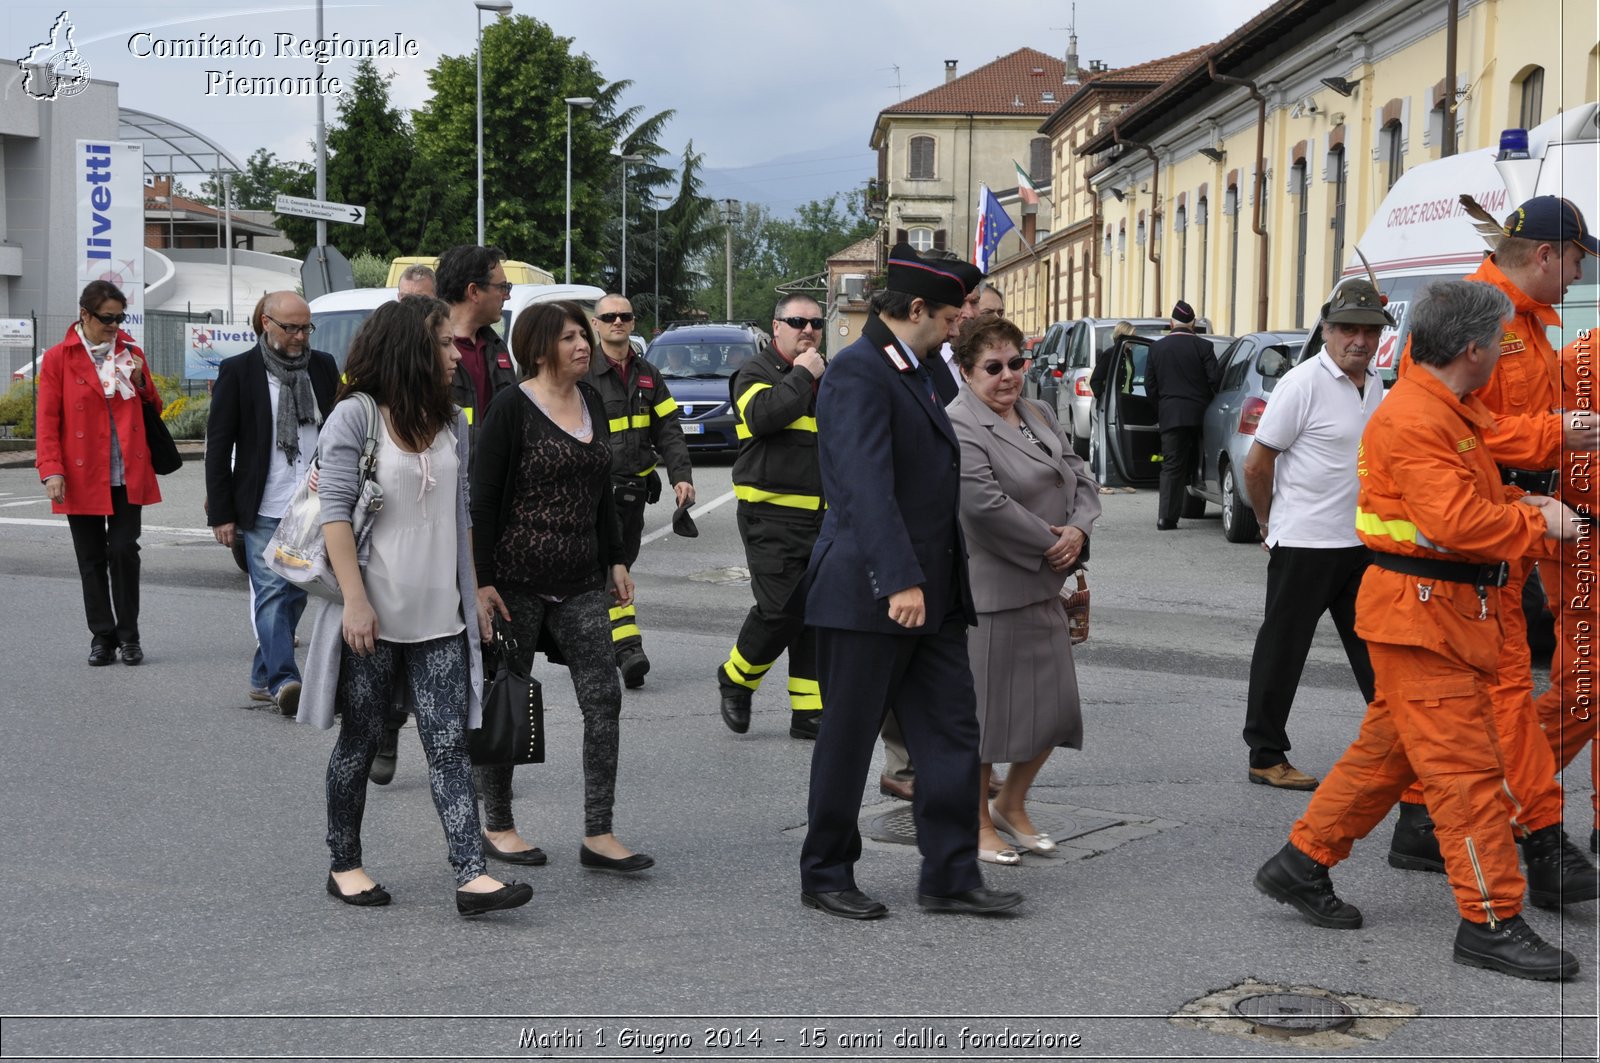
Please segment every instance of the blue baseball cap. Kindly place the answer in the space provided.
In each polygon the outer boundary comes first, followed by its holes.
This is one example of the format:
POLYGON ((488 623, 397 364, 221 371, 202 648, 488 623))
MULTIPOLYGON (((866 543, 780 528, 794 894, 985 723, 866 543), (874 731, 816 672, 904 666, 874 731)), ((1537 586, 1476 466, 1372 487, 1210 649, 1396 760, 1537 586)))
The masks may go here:
POLYGON ((1580 209, 1571 201, 1557 196, 1550 195, 1536 197, 1525 202, 1508 216, 1502 229, 1507 236, 1555 244, 1569 241, 1578 244, 1588 255, 1600 257, 1600 241, 1590 232, 1580 209))

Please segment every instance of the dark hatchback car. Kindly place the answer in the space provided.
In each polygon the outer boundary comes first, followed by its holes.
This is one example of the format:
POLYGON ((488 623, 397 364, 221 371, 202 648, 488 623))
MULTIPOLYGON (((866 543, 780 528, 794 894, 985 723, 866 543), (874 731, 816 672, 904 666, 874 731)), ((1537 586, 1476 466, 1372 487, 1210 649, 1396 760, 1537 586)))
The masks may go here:
POLYGON ((730 377, 768 344, 764 333, 744 325, 705 325, 674 326, 652 340, 645 357, 660 371, 680 409, 680 422, 689 448, 704 451, 737 451, 739 444, 735 431, 735 417, 730 399, 730 377))

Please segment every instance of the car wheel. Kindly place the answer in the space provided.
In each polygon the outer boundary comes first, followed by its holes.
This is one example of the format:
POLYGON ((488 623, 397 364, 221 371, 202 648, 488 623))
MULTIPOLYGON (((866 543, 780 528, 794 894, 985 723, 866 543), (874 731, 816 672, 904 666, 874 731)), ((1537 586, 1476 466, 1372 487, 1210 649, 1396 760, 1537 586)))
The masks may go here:
POLYGON ((236 534, 231 550, 233 558, 240 571, 248 574, 248 565, 245 550, 243 534, 236 534))
POLYGON ((1237 482, 1231 464, 1222 469, 1221 494, 1222 526, 1225 539, 1230 542, 1239 543, 1256 541, 1259 533, 1259 526, 1252 510, 1239 495, 1237 482))

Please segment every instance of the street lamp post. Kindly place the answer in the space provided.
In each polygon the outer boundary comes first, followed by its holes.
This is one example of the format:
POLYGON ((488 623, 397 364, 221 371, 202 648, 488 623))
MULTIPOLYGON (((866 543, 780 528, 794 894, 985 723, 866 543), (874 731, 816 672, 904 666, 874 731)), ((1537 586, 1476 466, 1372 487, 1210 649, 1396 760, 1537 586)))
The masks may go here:
POLYGON ((655 214, 654 245, 654 266, 653 270, 655 287, 654 300, 655 331, 660 332, 660 248, 659 244, 660 234, 660 215, 661 209, 659 199, 652 195, 652 200, 655 214))
POLYGON ((564 283, 571 284, 571 196, 572 178, 571 169, 572 149, 571 145, 572 129, 572 109, 577 106, 586 109, 592 108, 596 102, 594 98, 586 97, 563 98, 567 108, 566 141, 566 178, 564 277, 564 283))
POLYGON ((627 245, 626 184, 628 164, 643 161, 643 155, 613 152, 614 156, 618 159, 622 166, 622 197, 620 283, 619 292, 623 297, 627 297, 627 245))
POLYGON ((721 216, 724 223, 726 244, 725 251, 726 279, 726 320, 732 321, 732 241, 733 225, 741 219, 741 209, 739 201, 730 198, 720 201, 721 216))
POLYGON ((477 165, 476 204, 477 242, 481 247, 485 241, 485 214, 484 199, 482 55, 482 15, 486 10, 503 16, 509 13, 513 6, 510 0, 474 0, 478 13, 476 71, 476 119, 477 165))

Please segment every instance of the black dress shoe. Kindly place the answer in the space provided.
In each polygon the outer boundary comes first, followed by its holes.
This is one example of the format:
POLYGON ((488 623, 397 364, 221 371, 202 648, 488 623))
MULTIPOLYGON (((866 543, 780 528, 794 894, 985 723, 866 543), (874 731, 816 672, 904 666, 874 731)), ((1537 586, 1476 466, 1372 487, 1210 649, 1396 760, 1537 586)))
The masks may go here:
POLYGON ((721 693, 720 704, 720 714, 727 727, 736 734, 743 734, 748 731, 751 720, 751 707, 752 695, 746 689, 731 693, 725 690, 721 693))
POLYGON ((914 779, 901 781, 888 774, 882 774, 880 778, 880 793, 886 796, 909 802, 914 799, 914 779))
POLYGON ((637 689, 643 687, 645 677, 650 669, 650 662, 642 649, 633 649, 623 653, 617 661, 626 689, 637 689))
POLYGON ((1387 859, 1391 867, 1445 874, 1445 867, 1432 819, 1424 805, 1402 802, 1399 805, 1399 814, 1387 859))
POLYGON ((124 664, 131 666, 136 666, 142 663, 144 659, 144 654, 139 643, 135 642, 122 643, 119 648, 120 657, 124 664))
POLYGON ((888 914, 887 907, 856 888, 838 891, 802 892, 801 899, 804 906, 837 917, 856 920, 867 920, 881 918, 888 914))
POLYGON ((386 724, 369 773, 369 780, 376 785, 388 785, 394 777, 397 765, 399 728, 392 728, 386 724))
POLYGON ((93 643, 88 653, 87 662, 89 666, 99 667, 110 665, 114 659, 114 646, 100 643, 93 643))
POLYGON ((1165 531, 1176 530, 1178 526, 1176 522, 1166 522, 1158 521, 1156 526, 1159 531, 1165 531))
POLYGON ((544 866, 548 859, 547 855, 542 849, 535 847, 527 850, 513 851, 499 850, 485 835, 482 842, 483 853, 487 857, 507 863, 528 866, 544 866))
POLYGON ((610 858, 594 852, 585 845, 580 845, 579 864, 587 869, 627 874, 637 873, 654 866, 655 862, 653 858, 644 854, 636 853, 624 858, 610 858))
POLYGON ((791 712, 790 737, 803 740, 815 741, 820 728, 821 712, 816 710, 791 712))
POLYGON ((326 884, 327 892, 347 905, 358 906, 383 906, 391 903, 391 896, 380 884, 355 894, 347 894, 341 891, 330 871, 326 884))
POLYGON ((1014 909, 1022 903, 1023 897, 1019 892, 994 890, 983 886, 952 895, 941 896, 918 893, 918 904, 930 912, 942 912, 985 915, 1002 913, 1014 909))
POLYGON ((1453 956, 1456 963, 1498 971, 1517 977, 1535 980, 1562 980, 1578 974, 1578 960, 1569 953, 1546 942, 1518 915, 1499 921, 1493 926, 1462 919, 1454 945, 1453 956))
POLYGON ((489 893, 476 893, 457 889, 455 894, 458 913, 467 918, 495 911, 506 910, 522 906, 532 899, 533 893, 531 886, 513 881, 507 883, 497 890, 489 893))
POLYGON ((1358 929, 1362 924, 1361 912, 1354 906, 1346 903, 1336 896, 1326 867, 1320 864, 1291 844, 1287 844, 1259 869, 1254 882, 1259 891, 1282 903, 1296 907, 1316 925, 1334 929, 1358 929))

